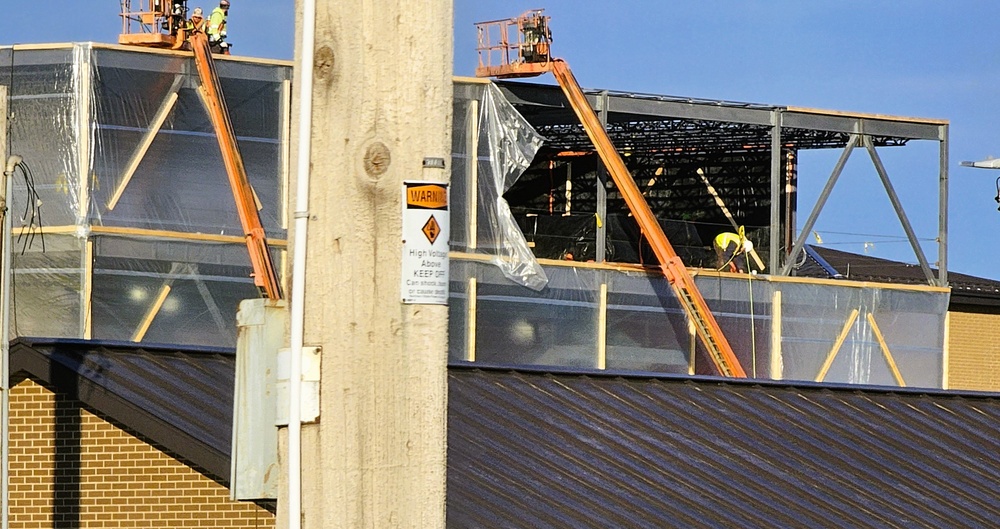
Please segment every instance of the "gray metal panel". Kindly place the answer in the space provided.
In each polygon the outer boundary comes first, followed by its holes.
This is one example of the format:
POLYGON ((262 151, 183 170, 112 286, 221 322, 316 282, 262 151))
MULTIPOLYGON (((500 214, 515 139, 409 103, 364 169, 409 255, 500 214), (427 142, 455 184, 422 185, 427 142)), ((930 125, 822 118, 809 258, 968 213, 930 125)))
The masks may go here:
POLYGON ((771 111, 767 109, 746 108, 700 103, 688 103, 684 102, 629 98, 611 96, 609 103, 609 111, 631 114, 714 121, 719 121, 759 125, 771 125, 771 111))
POLYGON ((1000 397, 993 395, 891 391, 802 384, 798 386, 748 382, 479 370, 452 366, 449 371, 448 527, 996 527, 1000 522, 996 491, 1000 485, 1000 460, 992 456, 1000 447, 1000 397))
POLYGON ((559 87, 554 85, 541 85, 513 82, 496 83, 507 100, 513 105, 527 105, 560 108, 572 111, 569 103, 559 87))
POLYGON ((233 450, 231 470, 231 498, 239 500, 274 499, 278 498, 278 482, 279 478, 276 380, 278 369, 278 351, 284 343, 284 331, 288 324, 288 310, 285 302, 262 299, 249 299, 243 301, 237 314, 239 333, 237 342, 236 379, 233 407, 233 450))
POLYGON ((875 118, 821 114, 786 110, 783 114, 783 127, 788 128, 794 128, 849 133, 857 132, 877 136, 888 136, 900 138, 932 140, 939 141, 941 134, 941 125, 932 123, 924 123, 908 121, 875 119, 875 118))

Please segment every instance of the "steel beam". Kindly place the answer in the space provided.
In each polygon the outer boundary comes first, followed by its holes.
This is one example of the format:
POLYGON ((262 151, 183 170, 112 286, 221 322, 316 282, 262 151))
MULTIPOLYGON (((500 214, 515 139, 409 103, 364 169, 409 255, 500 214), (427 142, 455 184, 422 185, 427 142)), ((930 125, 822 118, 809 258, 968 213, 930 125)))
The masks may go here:
POLYGON ((646 99, 636 99, 620 97, 615 97, 610 100, 610 111, 618 113, 667 117, 685 119, 713 121, 767 126, 771 124, 771 109, 748 108, 720 105, 715 105, 646 99))
POLYGON ((859 134, 852 134, 823 190, 818 198, 810 215, 806 221, 784 265, 781 269, 780 275, 788 276, 790 272, 793 264, 802 250, 806 238, 811 231, 823 207, 838 179, 851 153, 859 141, 859 134))
POLYGON ((862 139, 864 145, 868 152, 900 222, 929 284, 935 285, 936 281, 931 271, 923 251, 894 189, 883 164, 875 149, 870 136, 864 135, 862 139))
POLYGON ((783 114, 783 126, 791 128, 849 133, 858 132, 875 136, 887 136, 911 139, 938 140, 940 134, 939 130, 941 123, 932 121, 896 119, 853 116, 848 114, 840 115, 805 112, 792 109, 786 109, 783 114))

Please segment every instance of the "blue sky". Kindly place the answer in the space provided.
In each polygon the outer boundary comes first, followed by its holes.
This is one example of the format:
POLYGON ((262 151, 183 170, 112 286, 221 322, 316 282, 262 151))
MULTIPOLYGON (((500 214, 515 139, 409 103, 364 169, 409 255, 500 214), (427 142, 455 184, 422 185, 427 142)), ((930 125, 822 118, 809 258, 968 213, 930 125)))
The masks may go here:
MULTIPOLYGON (((577 0, 455 0, 455 74, 470 75, 476 66, 474 22, 515 16, 527 9, 544 7, 552 19, 554 55, 567 59, 583 87, 846 111, 946 119, 950 121, 949 270, 1000 280, 1000 245, 984 239, 1000 226, 995 183, 1000 171, 960 168, 958 162, 1000 155, 1000 38, 992 24, 1000 13, 1000 4, 983 0, 952 2, 913 0, 902 2, 767 0, 619 0, 615 1, 577 0)), ((916 263, 866 152, 855 151, 814 230, 831 248, 916 263)), ((37 1, 4 0, 0 37, 1 44, 82 41, 114 42, 120 29, 117 2, 49 0, 41 11, 37 1)), ((937 259, 937 144, 921 141, 902 148, 879 151, 910 220, 932 264, 937 259)), ((290 0, 231 0, 230 33, 236 54, 288 59, 293 55, 294 2, 290 0)), ((800 220, 804 222, 840 151, 804 153, 800 165, 800 220)), ((191 2, 208 9, 215 4, 191 2)))

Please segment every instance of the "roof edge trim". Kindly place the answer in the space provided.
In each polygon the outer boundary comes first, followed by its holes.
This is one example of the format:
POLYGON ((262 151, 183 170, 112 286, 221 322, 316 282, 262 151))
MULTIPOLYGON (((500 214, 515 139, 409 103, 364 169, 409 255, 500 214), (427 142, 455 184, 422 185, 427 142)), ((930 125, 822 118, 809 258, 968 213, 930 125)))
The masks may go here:
POLYGON ((995 399, 1000 396, 1000 392, 964 390, 949 390, 934 388, 898 387, 788 380, 741 379, 704 375, 686 375, 665 373, 605 370, 568 367, 524 365, 503 365, 450 360, 447 367, 449 371, 463 372, 468 371, 499 372, 512 372, 537 375, 566 376, 597 378, 610 378, 658 380, 666 382, 709 385, 748 386, 756 386, 772 388, 792 388, 815 391, 860 392, 907 395, 922 395, 963 398, 986 398, 995 399))

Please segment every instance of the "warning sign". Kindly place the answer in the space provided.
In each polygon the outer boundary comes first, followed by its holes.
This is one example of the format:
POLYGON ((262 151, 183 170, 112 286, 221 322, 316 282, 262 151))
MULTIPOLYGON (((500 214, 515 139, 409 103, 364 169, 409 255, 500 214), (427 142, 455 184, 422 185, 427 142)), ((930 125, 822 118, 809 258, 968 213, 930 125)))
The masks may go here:
POLYGON ((429 241, 432 245, 435 241, 440 233, 440 226, 437 222, 433 215, 428 219, 428 220, 421 230, 425 235, 429 241))
POLYGON ((407 181, 403 183, 403 203, 402 228, 403 244, 401 290, 402 302, 410 304, 447 304, 448 296, 449 265, 448 254, 450 217, 448 207, 448 185, 443 183, 407 181))
POLYGON ((412 185, 406 188, 406 201, 408 207, 418 209, 440 209, 447 210, 447 186, 444 184, 430 184, 412 183, 412 185))

